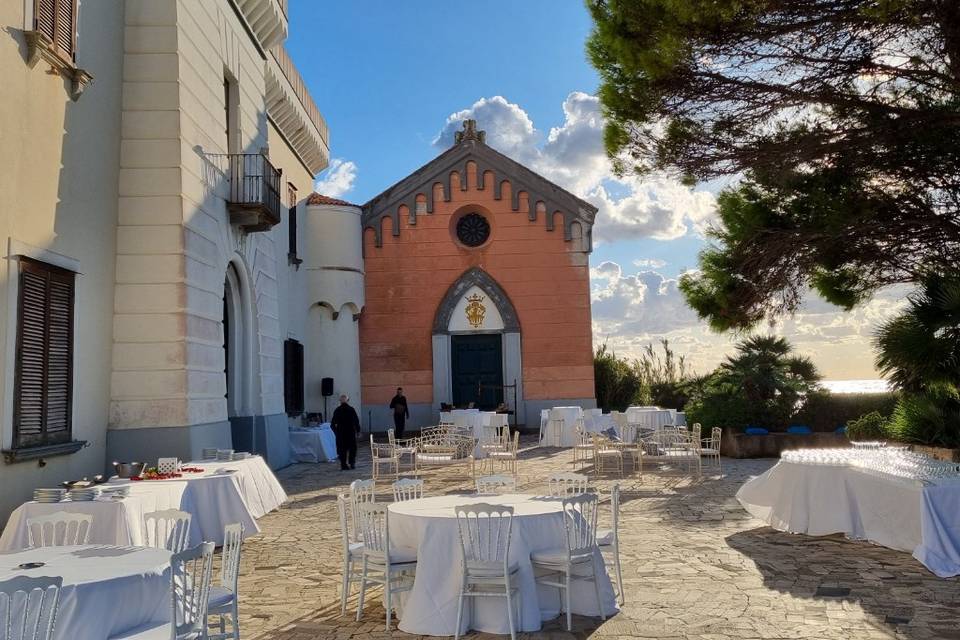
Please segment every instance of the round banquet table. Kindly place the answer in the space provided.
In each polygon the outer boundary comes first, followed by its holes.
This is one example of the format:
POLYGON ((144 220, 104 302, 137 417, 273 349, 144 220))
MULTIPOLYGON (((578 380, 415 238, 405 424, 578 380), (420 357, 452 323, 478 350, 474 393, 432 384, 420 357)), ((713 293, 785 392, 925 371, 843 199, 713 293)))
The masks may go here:
POLYGON ((631 407, 626 410, 628 424, 637 424, 642 428, 656 428, 667 425, 677 425, 677 414, 676 410, 664 409, 652 409, 631 407))
MULTIPOLYGON (((454 507, 482 502, 513 506, 515 510, 509 554, 511 562, 519 563, 519 586, 521 613, 517 631, 538 631, 542 621, 556 617, 561 610, 558 589, 536 585, 530 558, 531 552, 566 547, 561 501, 550 498, 519 494, 493 496, 447 495, 393 503, 389 508, 391 545, 416 548, 418 560, 413 590, 400 594, 400 629, 408 633, 437 636, 454 635, 458 598, 462 580, 462 551, 454 507)), ((461 632, 471 629, 496 634, 509 633, 505 598, 471 598, 472 608, 465 605, 461 632)), ((573 577, 571 599, 574 614, 598 617, 599 611, 593 584, 573 577)), ((617 611, 613 589, 598 548, 593 556, 604 611, 608 617, 617 611)))
POLYGON ((169 566, 171 553, 163 549, 94 545, 50 547, 0 553, 0 582, 19 576, 37 577, 46 576, 62 576, 63 582, 54 633, 55 640, 102 640, 124 633, 141 625, 168 621, 171 607, 169 566), (22 570, 17 565, 29 562, 44 562, 44 566, 36 569, 22 570))

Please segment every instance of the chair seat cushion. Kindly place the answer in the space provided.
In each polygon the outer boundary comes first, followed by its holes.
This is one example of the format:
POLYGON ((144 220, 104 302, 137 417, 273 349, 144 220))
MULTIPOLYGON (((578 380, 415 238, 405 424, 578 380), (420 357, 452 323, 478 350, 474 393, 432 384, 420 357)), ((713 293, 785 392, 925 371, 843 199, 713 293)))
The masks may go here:
POLYGON ((349 545, 349 552, 350 556, 355 557, 362 555, 363 548, 364 546, 363 542, 350 542, 349 545))
POLYGON ((531 561, 535 563, 558 564, 565 564, 568 560, 568 550, 565 548, 554 548, 533 552, 531 555, 531 561))
MULTIPOLYGON (((171 636, 171 628, 169 623, 148 623, 134 628, 127 631, 122 634, 110 637, 110 640, 170 640, 171 636)), ((190 636, 184 636, 184 640, 191 639, 189 640, 198 639, 202 636, 199 632, 190 636)))
POLYGON ((219 585, 211 585, 209 596, 209 607, 211 610, 217 608, 230 604, 233 600, 234 594, 231 590, 219 585))
POLYGON ((495 458, 511 458, 515 457, 515 454, 511 452, 501 451, 491 451, 489 454, 490 457, 495 458))
POLYGON ((455 459, 454 454, 422 454, 417 455, 417 460, 422 463, 439 464, 443 464, 453 462, 455 459))
MULTIPOLYGON (((467 566, 467 571, 469 576, 478 577, 494 577, 503 576, 504 572, 504 566, 502 562, 468 561, 467 566)), ((516 563, 510 563, 507 568, 508 574, 513 574, 519 570, 519 565, 516 563)))
POLYGON ((614 540, 614 533, 612 529, 598 529, 596 535, 597 544, 601 546, 608 546, 613 544, 614 540))
POLYGON ((390 557, 391 564, 417 562, 417 548, 402 546, 391 548, 390 557))

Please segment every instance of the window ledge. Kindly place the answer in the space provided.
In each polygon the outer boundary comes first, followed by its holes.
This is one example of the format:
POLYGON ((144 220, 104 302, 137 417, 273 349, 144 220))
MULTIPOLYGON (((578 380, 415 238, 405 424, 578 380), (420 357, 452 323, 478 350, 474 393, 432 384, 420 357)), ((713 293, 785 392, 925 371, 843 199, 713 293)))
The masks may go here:
POLYGON ((93 76, 86 71, 77 67, 73 61, 61 54, 47 35, 38 31, 23 31, 27 44, 27 63, 33 68, 43 58, 51 67, 51 72, 59 74, 70 80, 71 84, 71 97, 74 101, 78 100, 83 91, 93 81, 93 76))
POLYGON ((1 451, 6 463, 10 464, 43 458, 73 454, 86 446, 88 442, 80 440, 61 443, 6 450, 1 451))

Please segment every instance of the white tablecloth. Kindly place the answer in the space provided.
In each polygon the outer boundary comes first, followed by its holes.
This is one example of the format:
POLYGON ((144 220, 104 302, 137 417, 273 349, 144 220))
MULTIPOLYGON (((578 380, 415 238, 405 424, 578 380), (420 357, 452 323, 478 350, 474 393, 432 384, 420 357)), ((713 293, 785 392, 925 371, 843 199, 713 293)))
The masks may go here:
POLYGON ((865 539, 890 548, 909 552, 935 574, 942 577, 960 575, 960 481, 944 479, 933 485, 924 486, 918 482, 841 465, 813 465, 781 461, 768 471, 744 484, 736 496, 747 511, 776 529, 815 536, 842 533, 856 539, 865 539))
POLYGON ((335 437, 328 423, 323 423, 319 428, 290 430, 289 435, 291 454, 291 460, 295 462, 309 462, 316 463, 337 460, 335 437))
POLYGON ((156 481, 110 480, 110 485, 129 485, 130 496, 122 500, 102 499, 86 502, 67 502, 48 504, 29 502, 20 506, 12 513, 0 538, 0 550, 26 549, 28 540, 26 522, 29 518, 61 511, 92 513, 94 517, 89 539, 90 543, 126 546, 144 544, 143 515, 153 511, 175 508, 192 513, 190 544, 195 545, 203 541, 212 541, 219 545, 223 543, 223 530, 226 525, 239 522, 244 526, 246 537, 258 533, 259 528, 255 520, 276 508, 286 500, 286 495, 276 478, 260 456, 255 456, 246 460, 229 462, 195 461, 183 466, 205 468, 205 473, 185 474, 179 479, 156 481))
POLYGON ((77 547, 51 547, 0 554, 0 581, 20 576, 62 576, 63 582, 54 635, 55 640, 102 640, 128 631, 142 624, 168 621, 171 607, 169 564, 170 553, 164 550, 127 548, 88 545, 77 547), (27 570, 17 569, 18 564, 37 561, 46 563, 42 568, 27 570))
MULTIPOLYGON (((563 407, 554 407, 553 409, 561 412, 564 420, 563 429, 560 438, 560 445, 564 447, 570 447, 575 445, 577 440, 575 428, 578 419, 584 416, 584 410, 578 406, 565 406, 563 407)), ((550 410, 541 410, 541 420, 543 436, 542 444, 550 446, 554 446, 557 440, 554 431, 554 426, 550 424, 549 415, 550 410)))
POLYGON ((615 423, 611 414, 603 414, 595 415, 585 415, 584 419, 585 427, 588 432, 601 433, 615 427, 615 423))
MULTIPOLYGON (((547 498, 516 494, 498 496, 448 495, 395 503, 390 506, 390 532, 392 545, 418 548, 418 563, 413 590, 401 595, 400 629, 408 633, 440 636, 453 634, 456 621, 457 601, 462 578, 461 548, 454 506, 482 502, 510 505, 516 509, 509 558, 520 565, 519 580, 522 610, 518 631, 538 631, 542 621, 556 617, 561 609, 557 589, 536 586, 530 559, 531 552, 553 548, 563 548, 565 535, 560 502, 547 498)), ((508 634, 505 598, 475 598, 472 622, 465 606, 463 632, 470 628, 491 633, 508 634)), ((575 579, 571 598, 574 614, 599 616, 594 587, 590 582, 575 579)), ((604 611, 609 617, 617 611, 612 587, 598 549, 594 561, 599 581, 604 611)))
POLYGON ((676 410, 668 409, 654 409, 635 407, 630 407, 626 411, 628 423, 638 425, 642 428, 655 428, 667 425, 677 425, 677 414, 676 410))

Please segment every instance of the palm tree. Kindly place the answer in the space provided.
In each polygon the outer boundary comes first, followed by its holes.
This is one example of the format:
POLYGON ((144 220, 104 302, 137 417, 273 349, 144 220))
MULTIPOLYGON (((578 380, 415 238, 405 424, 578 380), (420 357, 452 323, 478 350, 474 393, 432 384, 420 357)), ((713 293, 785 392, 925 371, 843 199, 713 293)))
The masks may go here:
POLYGON ((785 338, 774 336, 753 336, 739 343, 736 347, 737 354, 729 357, 719 366, 727 381, 741 387, 748 400, 761 404, 773 402, 787 404, 792 407, 801 396, 813 388, 820 378, 815 366, 807 357, 792 355, 792 346, 785 338))
POLYGON ((908 308, 898 316, 882 324, 873 339, 877 353, 876 364, 881 373, 903 392, 891 420, 890 428, 894 435, 902 440, 947 446, 960 446, 960 277, 931 274, 924 279, 922 289, 908 298, 908 308))

